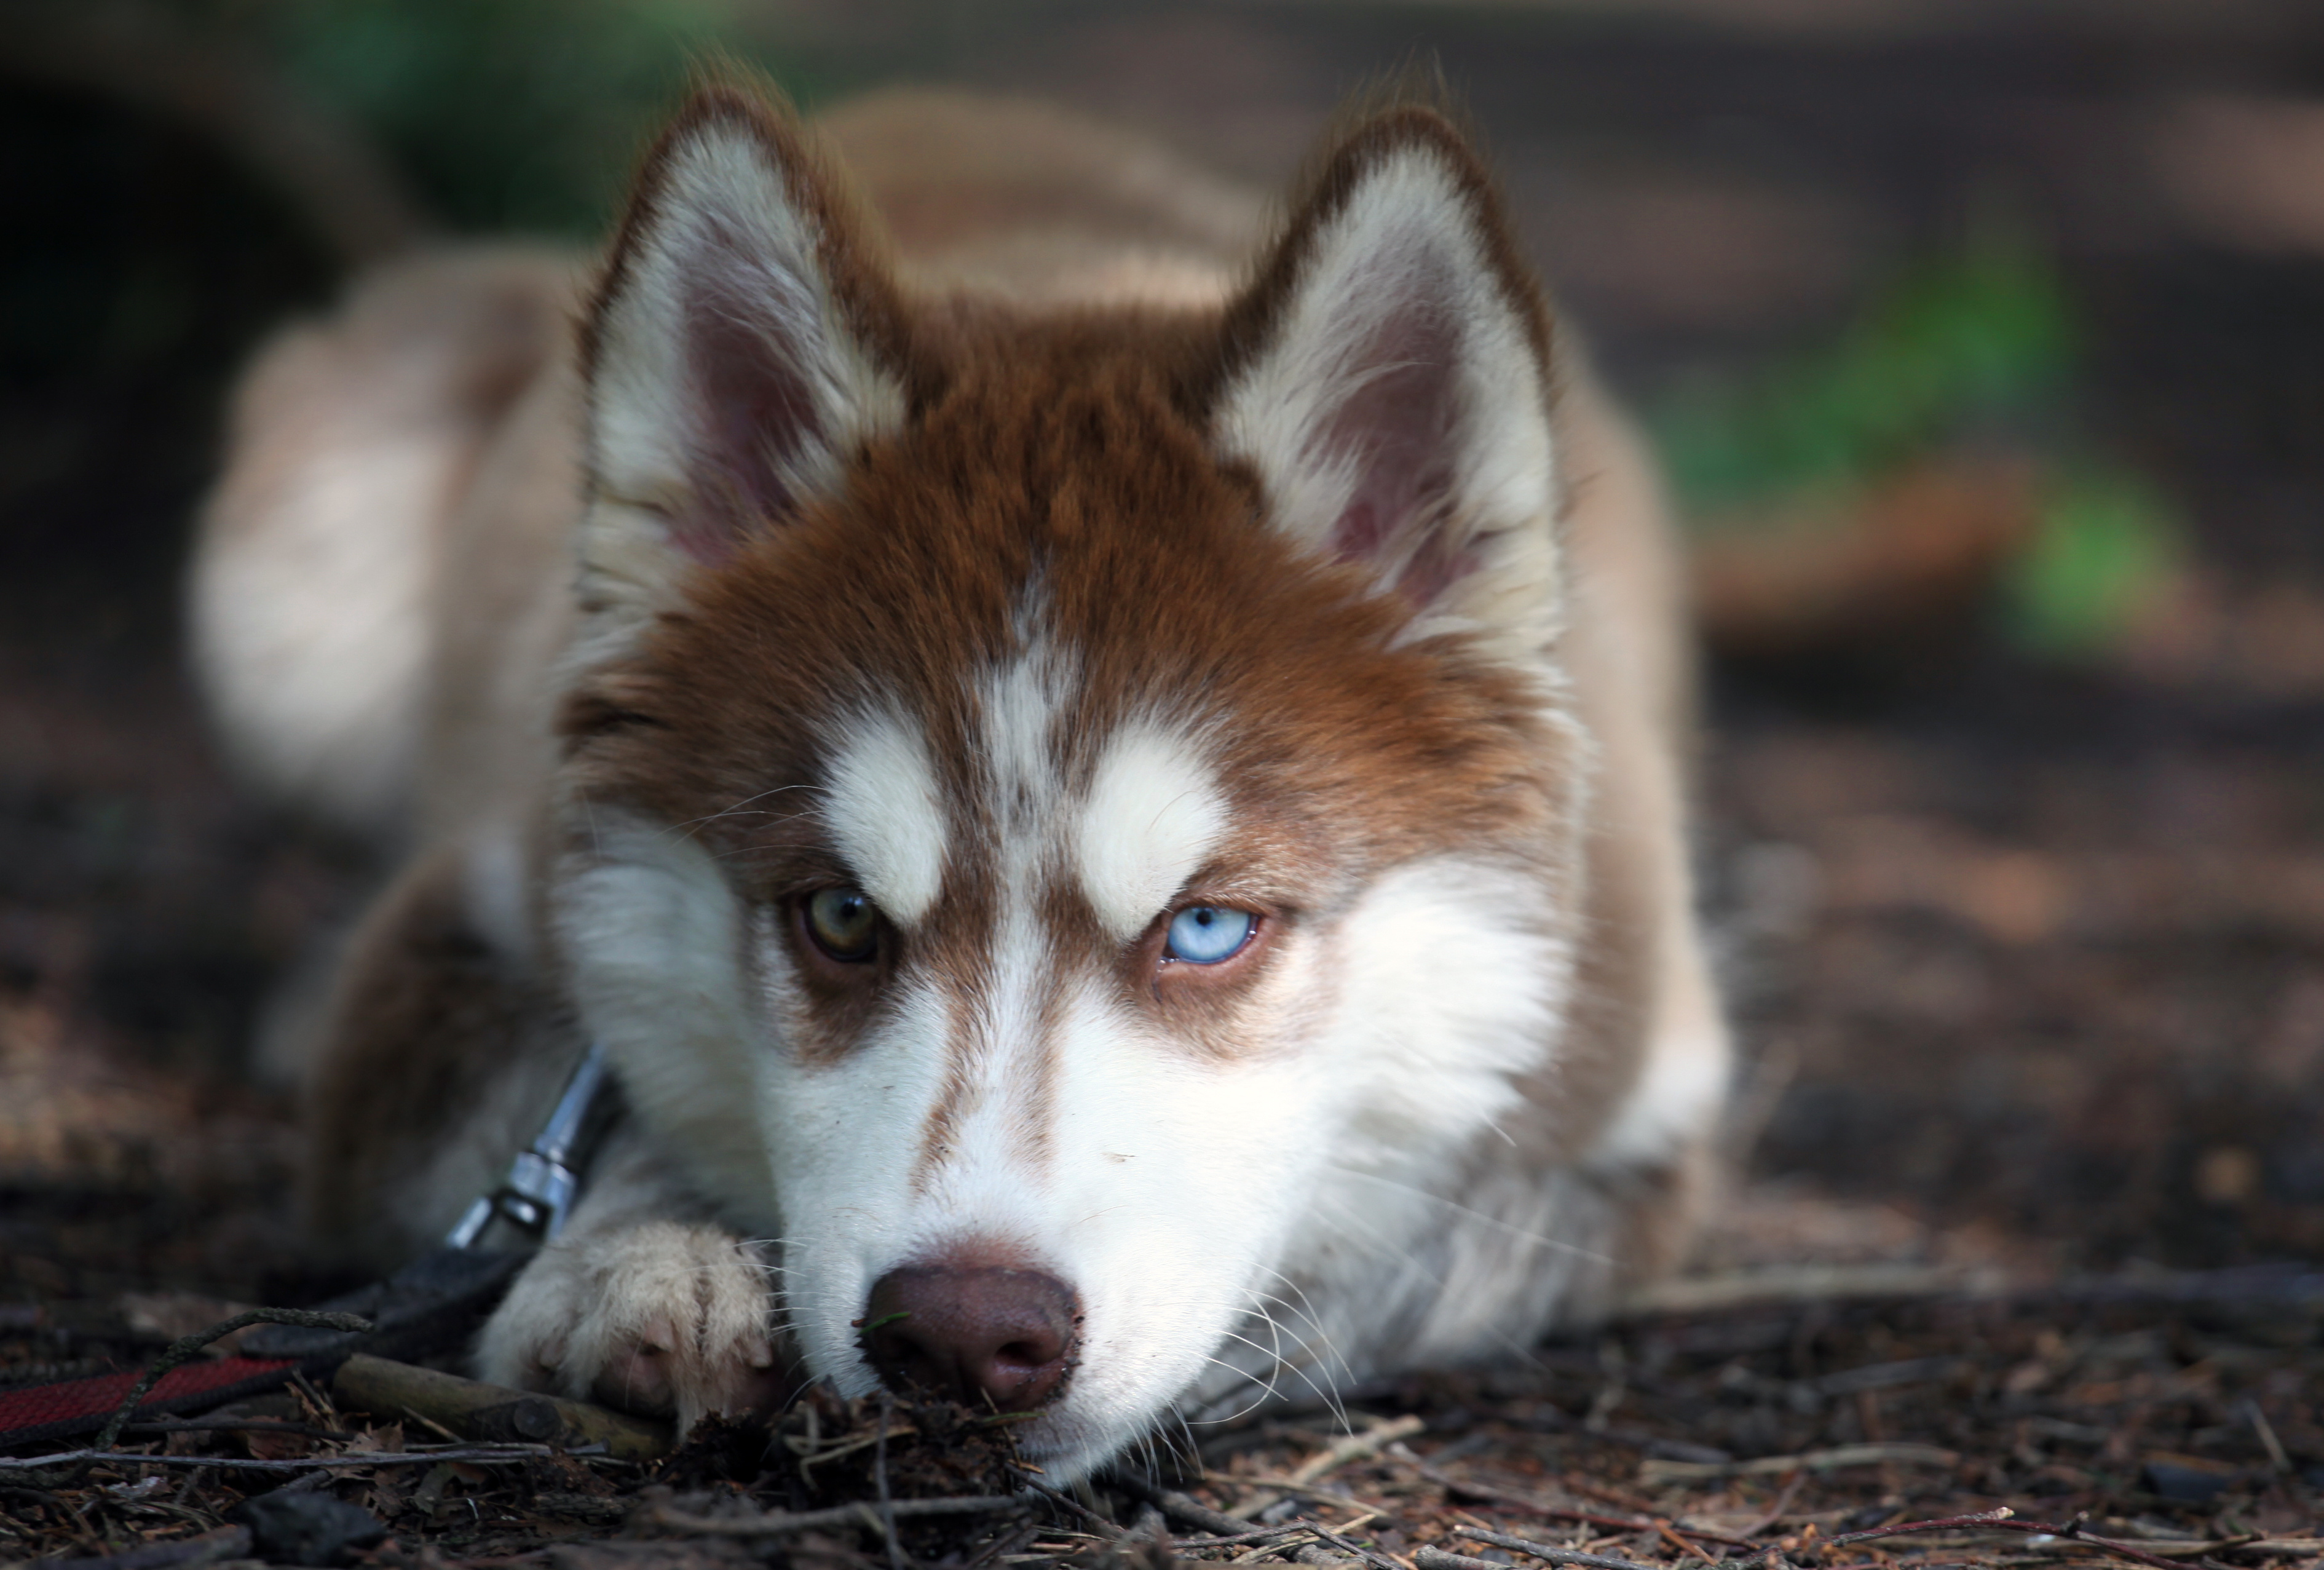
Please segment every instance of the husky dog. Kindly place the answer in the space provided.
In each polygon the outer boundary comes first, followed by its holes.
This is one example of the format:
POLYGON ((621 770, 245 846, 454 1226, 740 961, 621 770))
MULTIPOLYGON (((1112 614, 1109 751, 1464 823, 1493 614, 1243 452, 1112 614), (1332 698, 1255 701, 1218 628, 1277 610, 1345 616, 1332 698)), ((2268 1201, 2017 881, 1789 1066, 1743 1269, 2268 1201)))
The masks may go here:
POLYGON ((339 313, 273 346, 247 381, 195 572, 197 657, 228 743, 257 779, 392 845, 401 869, 349 942, 311 1035, 311 1204, 321 1233, 385 1261, 439 1235, 531 1132, 586 1042, 605 1048, 626 1104, 564 1237, 529 1263, 475 1349, 481 1377, 694 1419, 826 1379, 844 1392, 934 1388, 1034 1414, 1017 1432, 1051 1478, 1079 1476, 1154 1427, 1414 1365, 1488 1358, 1595 1313, 1674 1260, 1704 1187, 1729 1053, 1692 906, 1681 796, 1689 683, 1672 552, 1649 465, 1553 326, 1483 166, 1449 118, 1408 99, 1349 119, 1279 212, 1128 135, 1032 106, 925 93, 865 100, 808 127, 744 88, 698 95, 658 142, 602 269, 512 251, 427 256, 363 282, 339 313))

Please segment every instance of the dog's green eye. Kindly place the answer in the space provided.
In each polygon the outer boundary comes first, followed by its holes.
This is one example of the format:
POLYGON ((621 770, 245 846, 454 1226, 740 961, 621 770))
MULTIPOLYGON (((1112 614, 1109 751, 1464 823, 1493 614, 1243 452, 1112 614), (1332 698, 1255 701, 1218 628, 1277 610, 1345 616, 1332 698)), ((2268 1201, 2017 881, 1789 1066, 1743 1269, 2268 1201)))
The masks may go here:
POLYGON ((860 891, 850 887, 819 890, 808 897, 805 906, 805 924, 811 940, 830 958, 845 963, 862 963, 874 957, 882 920, 877 907, 860 891))

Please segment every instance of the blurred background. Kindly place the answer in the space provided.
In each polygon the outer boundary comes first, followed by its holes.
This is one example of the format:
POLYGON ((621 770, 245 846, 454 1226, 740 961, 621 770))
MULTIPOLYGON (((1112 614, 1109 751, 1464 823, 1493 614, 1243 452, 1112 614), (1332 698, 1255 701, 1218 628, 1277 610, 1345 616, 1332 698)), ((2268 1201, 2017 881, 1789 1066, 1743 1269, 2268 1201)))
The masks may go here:
POLYGON ((1701 859, 1748 1059, 1732 1138, 1742 1174, 1705 1263, 1729 1269, 1819 1261, 1944 1273, 2196 1269, 2324 1255, 2324 10, 2309 0, 1221 0, 1209 4, 1030 0, 0 0, 0 1298, 90 1297, 161 1281, 260 1300, 293 1290, 289 1107, 242 1072, 272 979, 359 906, 372 874, 355 853, 239 798, 217 765, 180 661, 179 575, 234 373, 272 328, 325 305, 364 263, 437 236, 521 232, 588 245, 604 233, 643 140, 707 51, 753 61, 811 107, 882 83, 941 81, 1052 98, 1146 129, 1256 182, 1279 182, 1346 92, 1412 60, 1435 60, 1472 107, 1561 309, 1661 445, 1686 518, 1708 658, 1701 859))

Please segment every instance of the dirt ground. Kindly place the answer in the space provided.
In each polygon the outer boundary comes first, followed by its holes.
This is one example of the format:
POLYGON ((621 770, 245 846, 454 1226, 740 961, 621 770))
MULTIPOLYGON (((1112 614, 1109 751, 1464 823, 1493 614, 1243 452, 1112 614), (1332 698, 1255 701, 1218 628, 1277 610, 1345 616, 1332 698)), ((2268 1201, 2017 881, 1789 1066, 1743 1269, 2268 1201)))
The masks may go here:
MULTIPOLYGON (((1508 1561, 1462 1523, 1654 1565, 1729 1560, 1772 1545, 1799 1562, 2015 1563, 2095 1551, 1987 1525, 1819 1551, 1816 1537, 1994 1509, 2107 1534, 2170 1563, 2301 1564, 2324 1556, 2324 1286, 2308 1270, 2324 1251, 2324 15, 2289 6, 2005 13, 1958 29, 1704 21, 1679 5, 1645 17, 1522 6, 1334 9, 1288 5, 997 11, 989 25, 917 29, 886 13, 799 7, 798 25, 843 80, 926 75, 1056 97, 1148 125, 1253 176, 1279 175, 1347 85, 1429 47, 1489 130, 1527 236, 1617 386, 1637 398, 1828 332, 1886 271, 2003 208, 2051 245, 2083 314, 2088 361, 2072 413, 2084 440, 2153 478, 2190 518, 2195 559, 2172 614, 2134 647, 2075 666, 2012 654, 1978 612, 1775 659, 1712 659, 1702 864, 1748 1059, 1736 1119, 1737 1187, 1699 1265, 1716 1282, 1793 1280, 1786 1300, 1712 1291, 1504 1371, 1359 1393, 1351 1413, 1277 1416, 1200 1438, 1212 1509, 1323 1524, 1402 1570, 1425 1545, 1508 1561), (1802 1298, 1803 1270, 1888 1269, 1887 1298, 1802 1298)), ((287 1197, 295 1146, 287 1104, 241 1073, 275 979, 358 907, 363 860, 239 795, 217 762, 177 660, 176 577, 231 370, 271 322, 329 297, 333 267, 243 172, 193 136, 92 93, 10 76, 0 60, 0 133, 11 233, 0 258, 0 1385, 139 1362, 159 1342, 124 1321, 121 1294, 170 1288, 243 1302, 309 1303, 345 1285, 304 1262, 287 1197)), ((654 1524, 799 1502, 783 1469, 665 1477, 566 1461, 567 1470, 442 1463, 432 1494, 386 1471, 337 1489, 391 1524, 397 1564, 478 1560, 566 1540, 558 1563, 634 1562, 641 1549, 577 1546, 618 1526, 666 1558, 779 1556, 775 1540, 654 1524)), ((1 1552, 90 1555, 216 1526, 252 1474, 172 1473, 175 1518, 85 1480, 65 1496, 0 1487, 1 1552)), ((1158 1555, 1151 1507, 1121 1488, 1081 1501, 1142 1537, 1126 1547, 1071 1510, 920 1545, 927 1557, 1158 1555)), ((847 1526, 789 1548, 872 1564, 878 1538, 847 1526)), ((309 1409, 308 1455, 386 1443, 309 1409)))

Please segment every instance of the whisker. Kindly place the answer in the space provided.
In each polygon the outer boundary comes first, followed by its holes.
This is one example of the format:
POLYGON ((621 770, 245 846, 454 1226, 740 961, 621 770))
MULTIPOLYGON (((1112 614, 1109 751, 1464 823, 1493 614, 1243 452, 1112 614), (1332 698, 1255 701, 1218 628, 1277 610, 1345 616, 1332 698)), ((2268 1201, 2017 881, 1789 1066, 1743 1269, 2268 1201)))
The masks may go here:
POLYGON ((1480 1210, 1417 1187, 1338 1164, 1327 1164, 1333 1173, 1374 1183, 1426 1201, 1550 1251, 1568 1253, 1598 1264, 1611 1266, 1617 1262, 1612 1257, 1572 1242, 1530 1231, 1480 1210))
MULTIPOLYGON (((742 815, 774 816, 770 813, 745 814, 743 810, 752 803, 774 796, 795 791, 804 791, 815 794, 825 794, 823 787, 802 784, 794 784, 771 789, 741 799, 727 808, 708 815, 672 825, 669 832, 691 831, 700 827, 729 817, 742 815)), ((799 817, 807 814, 794 814, 789 816, 799 817)), ((693 837, 693 833, 689 832, 686 837, 693 837)))

